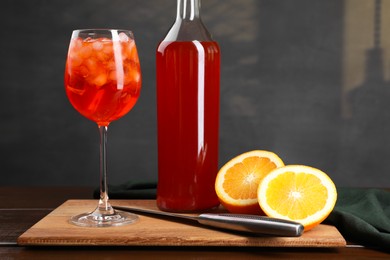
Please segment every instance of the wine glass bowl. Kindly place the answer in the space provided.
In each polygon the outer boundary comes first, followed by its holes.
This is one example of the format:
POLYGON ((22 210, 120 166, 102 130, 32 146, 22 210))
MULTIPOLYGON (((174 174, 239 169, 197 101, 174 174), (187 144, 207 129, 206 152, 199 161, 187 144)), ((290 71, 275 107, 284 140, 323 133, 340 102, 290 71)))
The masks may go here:
POLYGON ((105 226, 118 226, 135 222, 139 218, 133 214, 114 210, 108 200, 106 151, 108 126, 111 122, 120 118, 129 112, 136 103, 139 97, 141 88, 141 69, 133 33, 127 30, 99 29, 73 30, 68 52, 65 70, 65 91, 70 102, 77 111, 85 117, 97 123, 100 135, 100 198, 97 208, 92 212, 71 217, 70 222, 75 225, 100 227, 105 226))
POLYGON ((65 80, 66 92, 70 102, 76 110, 84 116, 100 125, 106 125, 128 113, 135 104, 140 94, 141 78, 140 65, 134 38, 132 33, 128 31, 110 30, 112 31, 100 30, 77 30, 73 32, 68 54, 66 66, 65 80))

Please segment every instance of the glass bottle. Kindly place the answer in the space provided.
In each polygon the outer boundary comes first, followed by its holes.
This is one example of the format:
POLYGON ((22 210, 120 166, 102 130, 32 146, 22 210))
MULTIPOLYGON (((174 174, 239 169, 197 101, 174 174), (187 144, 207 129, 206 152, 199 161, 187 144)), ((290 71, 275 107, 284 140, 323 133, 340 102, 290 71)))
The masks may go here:
POLYGON ((178 0, 176 20, 164 39, 158 46, 156 52, 157 88, 158 145, 158 175, 157 204, 160 210, 182 212, 200 211, 218 206, 219 202, 214 187, 216 175, 218 171, 219 115, 220 55, 220 50, 217 42, 213 41, 210 34, 202 22, 200 16, 200 0, 178 0))

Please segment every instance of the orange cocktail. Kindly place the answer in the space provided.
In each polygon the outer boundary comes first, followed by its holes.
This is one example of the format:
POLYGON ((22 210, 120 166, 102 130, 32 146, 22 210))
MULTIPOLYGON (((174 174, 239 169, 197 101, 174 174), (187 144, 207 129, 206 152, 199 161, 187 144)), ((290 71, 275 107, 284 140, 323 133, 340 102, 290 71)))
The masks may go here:
POLYGON ((117 226, 133 223, 138 219, 137 215, 115 210, 109 203, 107 177, 107 162, 106 150, 108 125, 114 120, 118 119, 130 111, 135 104, 139 97, 141 88, 141 70, 136 46, 133 33, 129 30, 109 29, 85 29, 73 31, 69 47, 65 71, 65 88, 69 101, 77 111, 87 118, 97 123, 100 137, 100 197, 97 208, 92 212, 87 212, 70 217, 70 223, 80 226, 104 227, 117 226))
POLYGON ((110 122, 119 118, 128 113, 135 104, 140 94, 141 78, 140 66, 135 41, 122 32, 119 36, 118 41, 102 37, 97 39, 89 38, 84 39, 78 38, 73 38, 70 44, 68 58, 66 65, 65 76, 65 86, 67 95, 71 103, 77 111, 89 119, 94 121, 101 126, 107 126, 110 122))

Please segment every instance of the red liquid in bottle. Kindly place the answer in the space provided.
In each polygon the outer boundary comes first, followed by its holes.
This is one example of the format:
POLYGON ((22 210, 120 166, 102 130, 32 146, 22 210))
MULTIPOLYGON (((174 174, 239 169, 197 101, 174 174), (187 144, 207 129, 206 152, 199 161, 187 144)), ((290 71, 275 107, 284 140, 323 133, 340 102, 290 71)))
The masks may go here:
POLYGON ((197 211, 214 207, 220 204, 214 188, 216 175, 218 171, 219 110, 220 52, 218 44, 212 41, 177 41, 171 42, 163 41, 159 46, 156 53, 157 65, 157 97, 158 119, 158 183, 157 204, 160 209, 171 211, 197 211))

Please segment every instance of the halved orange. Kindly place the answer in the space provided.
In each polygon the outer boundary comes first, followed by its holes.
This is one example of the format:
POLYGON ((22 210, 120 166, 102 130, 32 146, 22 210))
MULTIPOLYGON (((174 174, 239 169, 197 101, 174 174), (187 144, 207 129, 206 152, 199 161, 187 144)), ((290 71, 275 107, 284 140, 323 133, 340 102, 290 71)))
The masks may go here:
POLYGON ((260 206, 267 216, 291 220, 299 222, 305 227, 305 231, 309 230, 321 223, 330 214, 334 207, 337 199, 337 191, 333 182, 327 174, 318 169, 312 167, 300 165, 288 165, 271 171, 261 182, 258 188, 258 200, 260 206))
POLYGON ((219 171, 216 178, 215 189, 221 203, 227 210, 233 213, 248 214, 261 214, 262 212, 257 199, 257 192, 260 181, 271 171, 279 167, 284 166, 283 162, 275 153, 262 150, 256 150, 244 153, 232 159, 223 166, 219 171))

